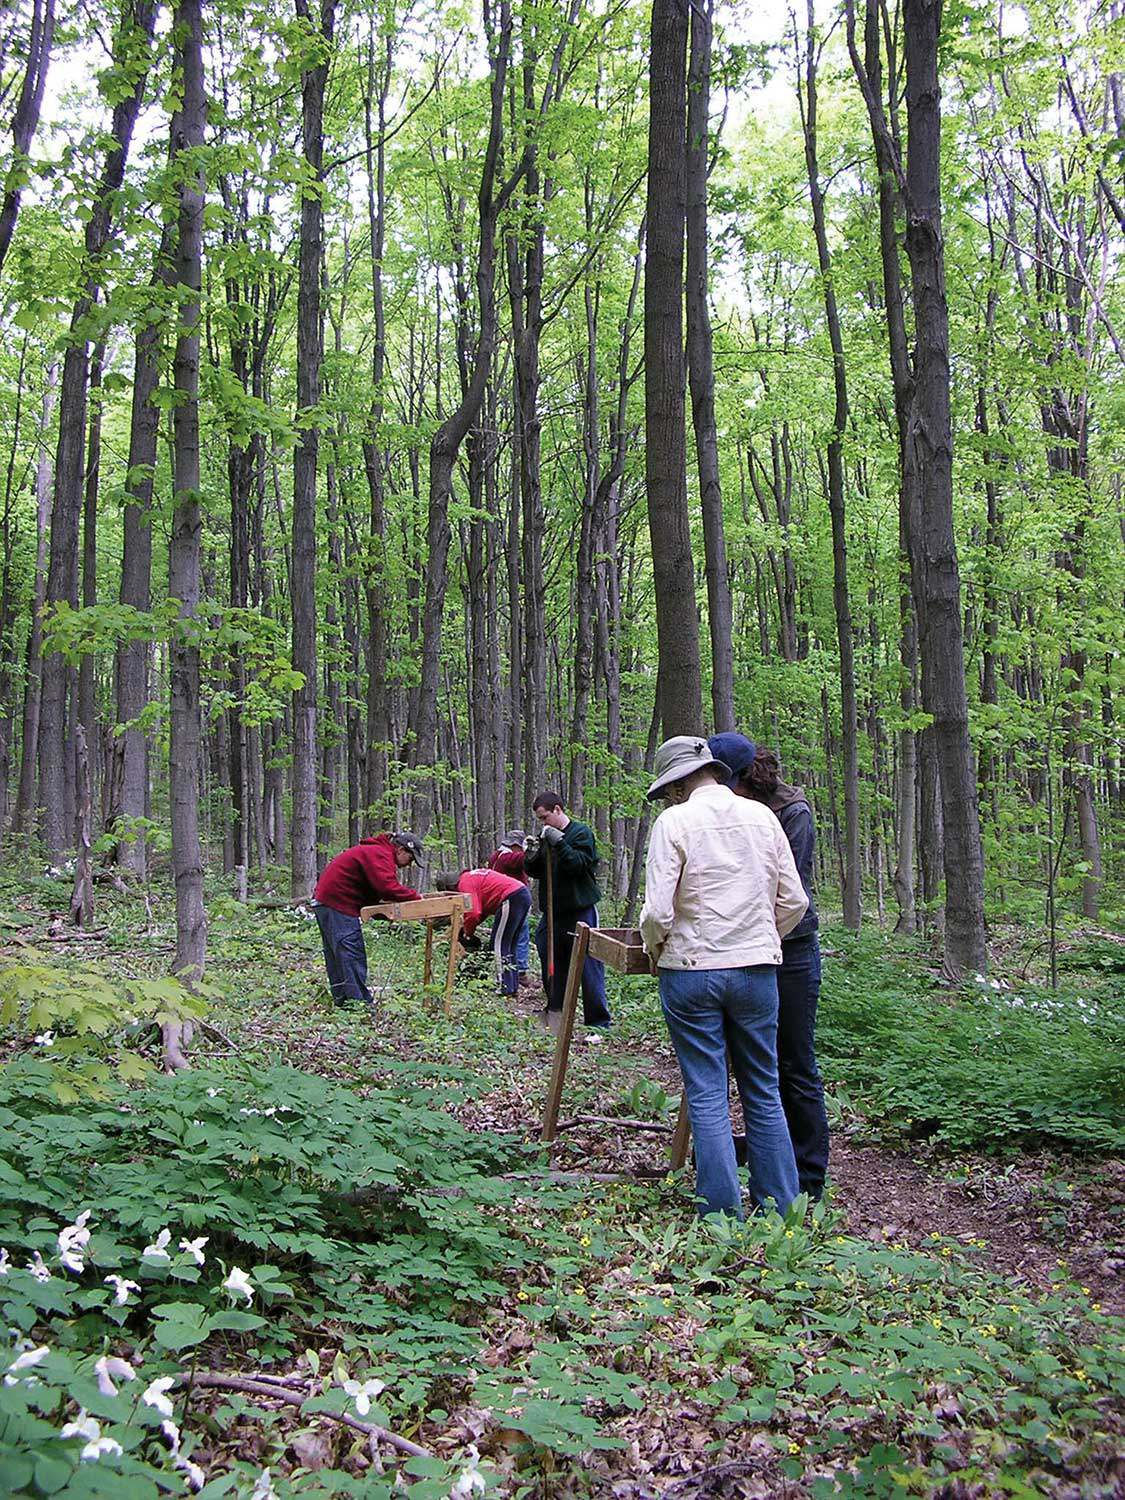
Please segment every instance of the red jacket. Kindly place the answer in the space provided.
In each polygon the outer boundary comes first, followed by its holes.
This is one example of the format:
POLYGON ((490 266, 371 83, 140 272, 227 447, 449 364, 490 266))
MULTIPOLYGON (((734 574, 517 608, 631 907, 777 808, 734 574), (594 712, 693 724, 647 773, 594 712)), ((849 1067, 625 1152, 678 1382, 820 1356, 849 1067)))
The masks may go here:
POLYGON ((314 900, 344 914, 358 917, 361 907, 387 901, 419 900, 419 892, 400 883, 394 845, 388 833, 362 839, 360 843, 338 854, 326 866, 316 886, 314 900))
POLYGON ((457 889, 470 897, 473 906, 464 916, 463 932, 470 937, 484 918, 494 915, 500 907, 514 892, 524 889, 524 883, 509 876, 489 868, 466 871, 459 877, 457 889))
POLYGON ((525 856, 522 848, 503 848, 495 852, 489 859, 489 868, 503 873, 522 882, 526 886, 530 885, 525 869, 525 856))

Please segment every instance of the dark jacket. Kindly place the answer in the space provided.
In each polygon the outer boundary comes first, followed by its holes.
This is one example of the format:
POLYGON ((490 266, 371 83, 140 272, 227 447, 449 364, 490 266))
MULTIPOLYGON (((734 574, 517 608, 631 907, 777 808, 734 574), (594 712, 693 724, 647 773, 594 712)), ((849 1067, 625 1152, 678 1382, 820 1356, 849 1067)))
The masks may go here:
POLYGON ((525 862, 526 872, 539 879, 540 908, 545 910, 546 890, 546 861, 548 849, 552 863, 552 881, 553 909, 556 917, 567 915, 596 905, 602 895, 596 879, 598 856, 594 832, 584 823, 571 819, 563 833, 562 841, 550 846, 542 839, 536 852, 527 856, 525 862))
POLYGON ((778 818, 789 842, 799 877, 809 901, 808 909, 798 924, 783 941, 783 952, 786 945, 810 936, 818 930, 819 923, 813 895, 813 873, 815 846, 815 826, 811 807, 803 791, 780 782, 773 797, 767 804, 778 818))

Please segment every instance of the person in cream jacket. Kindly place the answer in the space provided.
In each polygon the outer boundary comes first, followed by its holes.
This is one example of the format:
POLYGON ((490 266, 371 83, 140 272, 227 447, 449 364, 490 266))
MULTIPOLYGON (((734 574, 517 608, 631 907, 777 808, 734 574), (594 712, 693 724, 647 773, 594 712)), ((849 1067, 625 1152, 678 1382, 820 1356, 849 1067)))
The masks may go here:
POLYGON ((697 1196, 702 1214, 721 1212, 742 1217, 742 1202, 729 1112, 727 1066, 728 1051, 745 1118, 752 1198, 759 1208, 771 1202, 784 1213, 799 1193, 796 1166, 778 1090, 776 1043, 778 998, 776 972, 782 960, 781 939, 800 921, 808 904, 787 839, 777 819, 764 806, 736 796, 726 784, 730 769, 714 758, 704 738, 677 735, 658 748, 648 797, 669 804, 654 822, 647 853, 645 900, 640 922, 645 949, 656 964, 662 1007, 681 1069, 695 1143, 697 1196))

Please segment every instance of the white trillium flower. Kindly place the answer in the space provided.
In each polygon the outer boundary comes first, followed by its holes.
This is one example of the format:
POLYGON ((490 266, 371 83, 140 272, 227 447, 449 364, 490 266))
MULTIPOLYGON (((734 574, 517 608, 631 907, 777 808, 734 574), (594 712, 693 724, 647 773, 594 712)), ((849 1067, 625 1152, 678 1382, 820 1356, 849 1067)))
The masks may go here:
POLYGON ((222 1284, 223 1288, 227 1291, 233 1300, 238 1297, 243 1297, 248 1304, 253 1301, 253 1290, 252 1283, 247 1273, 240 1268, 234 1266, 222 1284))
POLYGON ((487 1487, 486 1481, 478 1466, 480 1454, 475 1444, 469 1444, 467 1450, 468 1464, 454 1483, 450 1491, 450 1500, 469 1500, 476 1494, 484 1494, 487 1487))
POLYGON ((179 1426, 169 1417, 160 1422, 161 1431, 168 1440, 173 1457, 179 1454, 181 1436, 179 1426))
POLYGON ((10 1262, 9 1253, 6 1248, 0 1248, 0 1275, 8 1275, 10 1268, 10 1262))
POLYGON ((359 1416, 366 1416, 370 1409, 372 1399, 378 1396, 385 1388, 385 1383, 377 1379, 369 1379, 362 1382, 355 1380, 347 1380, 343 1382, 343 1388, 348 1395, 353 1398, 359 1416))
POLYGON ((48 1048, 54 1045, 55 1035, 53 1031, 49 1030, 36 1035, 34 1039, 35 1044, 42 1047, 48 1048))
POLYGON ((280 1500, 272 1485, 270 1469, 267 1467, 262 1470, 251 1494, 251 1500, 280 1500))
POLYGON ((36 1251, 31 1261, 27 1263, 26 1269, 40 1282, 45 1282, 52 1279, 51 1272, 44 1262, 40 1252, 36 1251))
POLYGON ((94 1367, 99 1390, 105 1396, 115 1396, 119 1391, 114 1383, 115 1379, 129 1382, 136 1378, 135 1372, 130 1362, 115 1356, 104 1356, 97 1361, 94 1367))
POLYGON ((142 1253, 142 1260, 150 1260, 162 1263, 170 1263, 171 1257, 167 1248, 171 1239, 171 1231, 166 1228, 160 1231, 154 1243, 146 1246, 142 1253))
POLYGON ((114 1305, 122 1306, 128 1303, 130 1299, 130 1291, 140 1291, 140 1285, 136 1282, 116 1274, 109 1274, 104 1279, 104 1283, 113 1287, 115 1292, 114 1305))
POLYGON ((180 1239, 179 1248, 191 1256, 198 1266, 204 1265, 205 1259, 203 1248, 209 1241, 209 1237, 203 1236, 194 1240, 180 1239))
POLYGON ((173 1417, 173 1404, 168 1398, 166 1392, 175 1385, 175 1377, 165 1376, 151 1382, 143 1393, 141 1398, 143 1403, 154 1408, 166 1417, 173 1417))
POLYGON ((49 1347, 45 1345, 26 1350, 17 1356, 7 1367, 9 1374, 14 1374, 20 1371, 33 1368, 42 1362, 50 1353, 49 1347))
POLYGON ((200 1466, 182 1455, 177 1455, 174 1459, 174 1466, 183 1473, 190 1489, 194 1491, 200 1490, 206 1481, 206 1475, 200 1466))
POLYGON ((80 1437, 86 1439, 80 1455, 82 1461, 96 1461, 104 1454, 120 1455, 123 1451, 121 1444, 112 1438, 102 1436, 99 1422, 95 1418, 88 1416, 84 1409, 79 1412, 78 1419, 63 1426, 60 1432, 61 1438, 80 1437))
POLYGON ((60 1436, 64 1439, 75 1437, 81 1437, 88 1440, 96 1439, 100 1434, 100 1425, 96 1419, 88 1415, 84 1409, 80 1409, 78 1419, 65 1424, 60 1431, 60 1436))
POLYGON ((208 1097, 213 1099, 220 1096, 220 1089, 209 1087, 206 1091, 208 1097))
POLYGON ((104 1454, 121 1455, 123 1451, 121 1444, 113 1438, 104 1436, 99 1436, 85 1444, 81 1452, 81 1459, 85 1461, 96 1461, 104 1454))
POLYGON ((57 1245, 60 1260, 64 1267, 79 1274, 84 1271, 86 1250, 90 1237, 90 1231, 86 1226, 92 1211, 88 1209, 80 1213, 74 1223, 60 1231, 57 1237, 57 1245))

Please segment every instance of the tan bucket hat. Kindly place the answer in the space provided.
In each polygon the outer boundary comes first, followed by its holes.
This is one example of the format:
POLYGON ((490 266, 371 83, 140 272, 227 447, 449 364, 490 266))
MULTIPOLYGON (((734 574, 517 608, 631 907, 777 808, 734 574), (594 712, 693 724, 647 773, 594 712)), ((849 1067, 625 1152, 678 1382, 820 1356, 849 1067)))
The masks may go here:
POLYGON ((660 745, 654 756, 654 780, 648 790, 647 796, 650 801, 665 787, 705 768, 712 769, 717 777, 727 782, 732 774, 728 765, 714 757, 704 737, 683 735, 670 738, 660 745))

